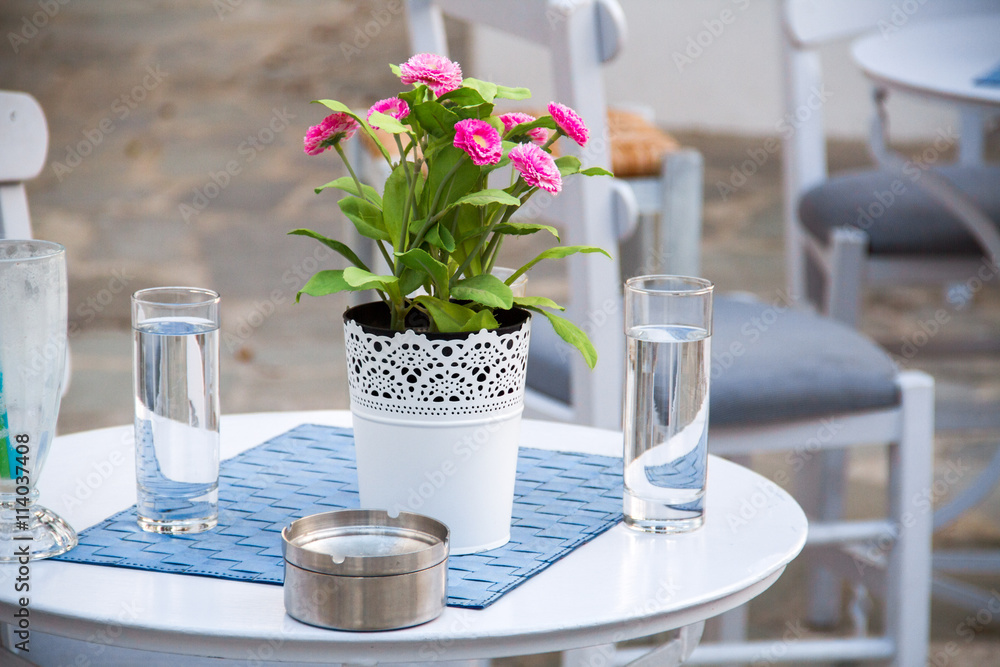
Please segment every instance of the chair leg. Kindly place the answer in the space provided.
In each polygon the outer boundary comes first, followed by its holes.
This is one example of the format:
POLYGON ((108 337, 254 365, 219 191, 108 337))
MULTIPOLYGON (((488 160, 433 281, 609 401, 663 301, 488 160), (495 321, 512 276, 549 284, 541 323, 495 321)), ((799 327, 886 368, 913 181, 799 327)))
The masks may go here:
MULTIPOLYGON (((821 451, 804 463, 802 470, 797 475, 797 499, 811 520, 828 522, 840 520, 843 516, 843 504, 847 456, 844 450, 821 451)), ((809 624, 817 628, 833 628, 839 623, 842 609, 842 580, 827 568, 817 565, 809 567, 807 578, 809 597, 807 616, 809 624)))
POLYGON ((830 263, 824 308, 825 314, 852 327, 857 327, 861 303, 861 292, 868 242, 867 234, 852 227, 842 227, 832 231, 829 258, 830 263))
POLYGON ((901 374, 899 382, 902 398, 902 434, 899 441, 890 447, 890 515, 896 527, 896 538, 888 560, 888 583, 886 597, 887 633, 895 642, 896 656, 893 665, 900 667, 926 664, 928 651, 930 612, 932 511, 922 500, 927 498, 933 483, 934 385, 932 377, 920 372, 908 371, 901 374))

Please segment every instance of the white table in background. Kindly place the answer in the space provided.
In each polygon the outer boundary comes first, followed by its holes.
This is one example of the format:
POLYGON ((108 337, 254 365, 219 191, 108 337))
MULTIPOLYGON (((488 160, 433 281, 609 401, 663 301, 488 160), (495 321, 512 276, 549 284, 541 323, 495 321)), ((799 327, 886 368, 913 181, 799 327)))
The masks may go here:
MULTIPOLYGON (((236 659, 255 666, 272 660, 296 663, 372 663, 493 658, 608 644, 696 624, 745 603, 769 587, 803 547, 808 525, 800 508, 786 493, 762 477, 733 463, 710 457, 706 527, 691 534, 670 537, 641 534, 619 525, 579 548, 482 611, 449 607, 437 620, 409 629, 377 633, 334 632, 302 624, 285 615, 281 586, 47 560, 31 564, 31 660, 47 666, 47 651, 63 650, 58 664, 66 664, 67 647, 92 665, 160 664, 129 649, 236 659)), ((135 499, 131 425, 57 437, 40 480, 41 501, 81 530, 130 505, 135 499)), ((222 418, 222 457, 228 458, 302 423, 350 426, 350 414, 345 411, 248 414, 222 418)), ((621 456, 621 433, 525 419, 522 430, 523 446, 621 456)), ((16 607, 15 568, 0 566, 0 620, 9 623, 16 607)), ((203 665, 219 663, 164 655, 164 664, 203 665)))
POLYGON ((967 15, 904 26, 884 34, 875 33, 857 40, 852 47, 853 58, 865 75, 878 86, 952 104, 959 110, 962 124, 961 129, 960 162, 972 164, 981 162, 983 147, 983 118, 1000 111, 1000 86, 976 85, 975 80, 1000 66, 1000 4, 996 13, 967 15))

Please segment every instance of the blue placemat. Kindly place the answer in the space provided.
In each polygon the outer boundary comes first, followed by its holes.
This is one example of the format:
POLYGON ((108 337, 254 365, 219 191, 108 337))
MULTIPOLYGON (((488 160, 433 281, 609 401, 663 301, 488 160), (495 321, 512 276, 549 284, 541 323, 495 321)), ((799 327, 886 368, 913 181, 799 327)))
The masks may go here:
POLYGON ((1000 86, 1000 62, 994 68, 985 74, 975 79, 975 85, 992 86, 1000 86))
MULTIPOLYGON (((78 547, 54 559, 58 560, 276 584, 282 584, 284 571, 280 531, 294 519, 319 512, 359 507, 352 429, 304 424, 222 463, 220 474, 219 526, 207 533, 178 537, 143 532, 137 525, 134 506, 81 532, 78 547)), ((510 543, 485 553, 449 557, 448 590, 450 607, 483 608, 581 545, 614 526, 621 520, 622 462, 617 458, 520 448, 510 543)))

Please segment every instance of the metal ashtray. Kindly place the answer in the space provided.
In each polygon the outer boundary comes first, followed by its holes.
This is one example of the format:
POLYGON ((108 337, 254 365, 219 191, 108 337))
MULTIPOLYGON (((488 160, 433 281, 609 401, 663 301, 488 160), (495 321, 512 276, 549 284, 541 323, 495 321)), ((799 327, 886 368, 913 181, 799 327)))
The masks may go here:
POLYGON ((340 630, 367 631, 397 629, 420 624, 436 618, 445 608, 449 530, 443 523, 426 516, 404 512, 395 517, 382 510, 343 510, 312 515, 296 520, 282 531, 285 564, 284 599, 287 614, 307 624, 340 630))

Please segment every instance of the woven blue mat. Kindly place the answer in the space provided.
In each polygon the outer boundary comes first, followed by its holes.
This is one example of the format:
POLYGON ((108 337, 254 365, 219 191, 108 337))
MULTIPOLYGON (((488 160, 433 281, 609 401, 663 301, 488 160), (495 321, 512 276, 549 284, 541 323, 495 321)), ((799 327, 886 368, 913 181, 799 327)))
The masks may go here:
POLYGON ((975 83, 978 85, 989 86, 1000 86, 1000 62, 994 68, 985 74, 975 79, 975 83))
MULTIPOLYGON (((54 559, 59 560, 281 585, 284 572, 280 531, 294 519, 316 513, 359 506, 352 429, 304 424, 222 463, 220 474, 219 525, 213 530, 195 535, 175 537, 144 532, 137 526, 135 505, 80 533, 78 547, 54 559)), ((621 520, 622 462, 619 458, 520 448, 511 535, 508 545, 482 553, 449 557, 448 606, 481 609, 591 539, 613 527, 621 520)))

